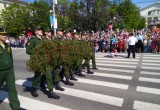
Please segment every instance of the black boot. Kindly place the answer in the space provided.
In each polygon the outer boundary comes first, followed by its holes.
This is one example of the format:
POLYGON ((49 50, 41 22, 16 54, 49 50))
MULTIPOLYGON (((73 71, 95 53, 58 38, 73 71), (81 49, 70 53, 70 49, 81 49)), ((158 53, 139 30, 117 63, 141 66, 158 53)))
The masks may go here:
POLYGON ((17 110, 26 110, 28 109, 21 108, 19 109, 17 110))
POLYGON ((36 88, 32 87, 31 94, 33 97, 38 97, 38 92, 37 94, 36 88))
POLYGON ((44 83, 40 83, 40 87, 45 90, 46 90, 46 87, 44 83))
POLYGON ((73 84, 69 79, 70 78, 66 78, 66 80, 65 84, 67 85, 74 86, 74 82, 73 84))
POLYGON ((98 68, 94 67, 92 69, 98 70, 98 68))
POLYGON ((71 75, 70 81, 71 80, 77 81, 79 79, 76 79, 74 75, 71 75))
POLYGON ((51 88, 50 90, 49 88, 49 92, 48 96, 49 98, 60 99, 60 96, 56 95, 51 88))
POLYGON ((94 72, 88 71, 87 70, 87 74, 94 74, 94 72))
POLYGON ((65 89, 60 86, 59 81, 55 83, 55 89, 57 90, 64 91, 65 89))
POLYGON ((82 74, 82 70, 79 69, 78 72, 78 76, 79 76, 86 77, 84 76, 86 75, 82 74))

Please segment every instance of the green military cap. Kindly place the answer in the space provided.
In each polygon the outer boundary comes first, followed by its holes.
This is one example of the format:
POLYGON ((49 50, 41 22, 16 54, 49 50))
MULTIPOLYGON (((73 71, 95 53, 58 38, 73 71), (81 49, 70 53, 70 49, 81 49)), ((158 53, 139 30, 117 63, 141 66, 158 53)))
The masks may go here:
POLYGON ((80 33, 74 32, 73 33, 74 35, 78 35, 80 33))
POLYGON ((65 34, 68 33, 72 32, 71 31, 71 29, 66 29, 65 32, 65 34))
POLYGON ((58 27, 57 32, 59 31, 63 31, 63 29, 61 28, 59 28, 58 27))
POLYGON ((46 29, 45 27, 44 32, 51 32, 51 29, 47 28, 46 29))
POLYGON ((34 29, 34 31, 38 30, 42 30, 43 29, 39 26, 36 26, 34 29))

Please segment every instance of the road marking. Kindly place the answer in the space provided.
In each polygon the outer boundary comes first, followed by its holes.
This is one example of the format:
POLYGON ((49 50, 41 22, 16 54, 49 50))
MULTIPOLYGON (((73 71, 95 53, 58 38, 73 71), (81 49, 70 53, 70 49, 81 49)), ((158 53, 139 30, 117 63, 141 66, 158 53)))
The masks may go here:
POLYGON ((145 102, 135 100, 134 102, 133 109, 138 110, 160 110, 160 105, 158 104, 156 104, 145 102))
POLYGON ((160 79, 150 78, 139 77, 139 81, 148 82, 156 83, 160 83, 160 79))
POLYGON ((14 55, 19 55, 27 51, 23 51, 21 52, 20 52, 14 55))
POLYGON ((125 69, 120 69, 110 68, 106 68, 98 67, 99 70, 111 71, 118 72, 123 72, 130 73, 134 73, 134 70, 125 70, 127 69, 123 70, 125 69))
MULTIPOLYGON (((69 88, 65 87, 65 91, 56 91, 54 92, 62 94, 76 97, 89 100, 103 103, 112 105, 116 106, 121 107, 123 103, 123 98, 116 97, 107 95, 100 94, 92 92, 85 91, 76 89, 69 88)), ((31 87, 31 83, 32 83, 31 81, 21 80, 17 80, 16 83, 18 85, 22 85, 26 87, 31 87)))
MULTIPOLYGON (((109 63, 113 64, 111 63, 124 64, 137 64, 137 62, 128 62, 116 61, 106 61, 100 60, 96 60, 96 63, 109 63)), ((91 61, 90 61, 91 63, 93 62, 91 61)))
POLYGON ((126 58, 122 59, 113 58, 109 58, 103 57, 105 58, 94 58, 97 60, 106 60, 119 61, 131 61, 136 62, 140 60, 138 59, 130 59, 126 58))
POLYGON ((160 73, 158 72, 151 72, 145 71, 141 71, 140 74, 153 75, 160 75, 160 73))
POLYGON ((160 59, 159 55, 158 57, 143 57, 143 59, 151 59, 156 60, 160 60, 160 59))
MULTIPOLYGON (((26 109, 29 110, 72 110, 64 107, 63 107, 48 103, 33 99, 19 95, 18 94, 19 101, 20 99, 21 107, 26 109)), ((7 96, 8 98, 8 93, 4 91, 1 91, 0 94, 1 92, 0 96, 0 100, 2 100, 4 102, 9 103, 8 99, 7 96)))
POLYGON ((132 76, 119 75, 111 74, 106 73, 94 72, 95 73, 90 75, 95 76, 100 76, 112 78, 123 79, 127 80, 131 80, 132 78, 132 76))
POLYGON ((146 65, 153 66, 160 66, 160 64, 150 63, 142 63, 142 65, 146 65))
POLYGON ((137 91, 142 92, 149 93, 156 94, 160 95, 160 89, 152 88, 147 87, 137 86, 137 91))
POLYGON ((156 70, 160 70, 160 68, 158 67, 153 67, 145 66, 140 67, 143 69, 156 70))
POLYGON ((128 85, 124 84, 115 83, 103 81, 91 80, 90 79, 78 78, 78 82, 89 84, 91 84, 101 86, 110 87, 114 88, 123 89, 127 90, 128 89, 128 85))
POLYGON ((143 60, 143 62, 158 62, 159 64, 160 61, 154 60, 143 60))
POLYGON ((101 66, 109 66, 114 67, 112 66, 119 67, 123 67, 132 68, 136 68, 136 64, 135 66, 129 65, 122 65, 110 64, 100 63, 96 63, 96 65, 101 66))
POLYGON ((145 58, 146 57, 159 57, 160 55, 154 54, 143 54, 145 58))

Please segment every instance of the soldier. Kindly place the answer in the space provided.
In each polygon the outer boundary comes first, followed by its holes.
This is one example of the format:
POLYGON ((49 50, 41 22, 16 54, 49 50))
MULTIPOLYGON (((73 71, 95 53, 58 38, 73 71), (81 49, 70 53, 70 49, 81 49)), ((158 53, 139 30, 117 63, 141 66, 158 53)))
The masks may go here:
MULTIPOLYGON (((42 41, 42 35, 43 37, 42 29, 40 27, 36 27, 35 30, 35 35, 37 35, 30 40, 26 49, 26 53, 30 55, 32 55, 32 53, 35 47, 41 43, 42 41)), ((48 95, 49 98, 53 98, 58 99, 61 98, 53 92, 53 84, 52 77, 50 72, 52 71, 48 70, 47 70, 45 74, 44 72, 44 74, 46 78, 47 86, 49 90, 48 95)), ((32 88, 31 93, 33 97, 38 97, 37 90, 36 92, 36 88, 38 85, 39 81, 41 77, 41 73, 39 71, 35 71, 34 74, 34 78, 32 84, 32 88)))
MULTIPOLYGON (((90 66, 89 61, 85 59, 85 61, 83 65, 84 68, 86 65, 87 69, 87 74, 93 74, 95 72, 90 71, 90 66)), ((92 46, 91 38, 87 37, 89 38, 86 40, 90 41, 90 42, 92 46)), ((93 55, 94 49, 93 47, 93 52, 90 54, 92 55, 91 58, 95 55, 93 55)), ((91 36, 90 34, 89 36, 91 36)), ((89 46, 88 48, 90 48, 89 46)), ((87 47, 86 46, 86 48, 87 48, 87 47)), ((94 58, 95 58, 95 57, 94 56, 94 58)))
MULTIPOLYGON (((70 75, 68 69, 70 68, 63 67, 64 65, 62 67, 62 64, 58 66, 61 66, 60 70, 61 68, 61 71, 59 71, 59 69, 56 70, 56 74, 60 73, 61 80, 63 81, 64 76, 66 79, 64 82, 66 85, 72 86, 75 84, 71 82, 70 79, 70 75)), ((54 39, 59 41, 57 42, 61 42, 63 39, 63 31, 60 27, 57 31, 57 37, 54 39)))
MULTIPOLYGON (((72 49, 71 46, 73 45, 70 45, 71 50, 70 54, 71 60, 72 58, 71 63, 72 63, 69 69, 70 79, 70 80, 74 80, 76 81, 79 80, 75 78, 74 73, 74 61, 75 63, 74 59, 74 55, 72 54, 74 54, 72 49)), ((66 40, 72 40, 71 37, 72 39, 71 31, 69 29, 65 31, 65 34, 66 40)))
POLYGON ((0 76, 1 74, 0 81, 0 86, 1 88, 5 80, 6 84, 6 87, 7 85, 9 95, 9 99, 11 106, 12 110, 25 110, 20 108, 20 104, 17 93, 15 86, 15 77, 14 73, 13 60, 11 48, 9 43, 4 41, 6 40, 6 35, 2 35, 6 33, 1 34, 3 33, 0 33, 0 76))
MULTIPOLYGON (((78 65, 75 69, 77 75, 80 76, 85 77, 85 76, 82 72, 82 65, 81 63, 79 67, 78 65)), ((73 35, 73 39, 76 40, 81 40, 77 32, 74 32, 73 35)))
MULTIPOLYGON (((55 85, 55 89, 57 90, 64 91, 65 89, 60 86, 60 79, 59 70, 57 70, 60 68, 58 68, 54 70, 52 70, 52 73, 53 77, 52 75, 53 82, 55 85)), ((51 30, 49 29, 44 29, 45 37, 47 40, 51 40, 52 34, 51 35, 51 30)), ((60 36, 57 37, 62 38, 60 36)), ((43 83, 43 82, 42 81, 42 83, 43 83)))

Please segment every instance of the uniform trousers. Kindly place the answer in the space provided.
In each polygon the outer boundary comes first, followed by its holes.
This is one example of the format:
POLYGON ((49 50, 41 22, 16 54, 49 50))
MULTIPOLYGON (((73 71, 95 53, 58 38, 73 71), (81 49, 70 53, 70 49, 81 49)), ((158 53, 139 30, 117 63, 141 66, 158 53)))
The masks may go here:
POLYGON ((11 106, 12 110, 16 110, 20 109, 20 104, 17 93, 15 86, 15 81, 14 68, 12 67, 13 68, 4 71, 0 71, 0 89, 5 81, 6 83, 6 84, 8 91, 9 99, 11 106))
MULTIPOLYGON (((41 79, 45 79, 44 80, 46 79, 47 87, 49 89, 53 89, 53 82, 52 77, 51 70, 47 70, 46 73, 42 74, 45 76, 42 76, 42 77, 46 77, 41 79)), ((41 78, 41 73, 42 72, 37 71, 35 72, 33 73, 35 73, 34 78, 32 83, 32 87, 36 88, 37 87, 39 83, 41 78)))

